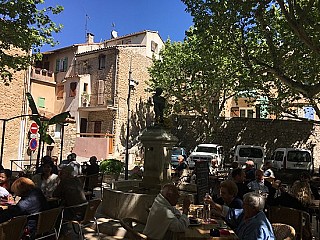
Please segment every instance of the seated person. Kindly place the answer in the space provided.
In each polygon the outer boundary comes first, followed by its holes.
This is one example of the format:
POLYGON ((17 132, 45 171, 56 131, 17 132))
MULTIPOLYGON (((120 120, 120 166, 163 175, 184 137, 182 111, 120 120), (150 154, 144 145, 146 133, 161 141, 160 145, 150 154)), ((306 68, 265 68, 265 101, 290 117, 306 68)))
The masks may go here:
MULTIPOLYGON (((4 222, 14 217, 24 215, 28 215, 40 212, 48 209, 48 204, 45 197, 40 189, 36 187, 32 180, 24 177, 20 177, 12 183, 12 190, 15 195, 21 197, 18 203, 15 205, 8 206, 8 208, 0 212, 0 222, 4 222)), ((28 231, 32 237, 35 233, 36 229, 36 220, 31 218, 32 219, 28 219, 27 225, 28 231)))
POLYGON ((231 163, 231 167, 228 172, 228 179, 230 180, 234 179, 232 177, 232 174, 233 170, 237 169, 241 166, 239 166, 239 162, 235 161, 231 163))
POLYGON ((221 205, 226 205, 230 208, 241 209, 243 204, 242 200, 241 199, 237 197, 238 189, 236 184, 231 180, 224 180, 220 185, 220 196, 222 196, 215 201, 215 202, 221 205))
POLYGON ((183 202, 182 215, 174 206, 178 203, 179 193, 177 187, 171 184, 165 184, 162 189, 155 199, 148 216, 147 221, 145 228, 143 232, 148 238, 155 239, 172 239, 172 233, 177 232, 184 232, 188 228, 189 224, 188 214, 190 203, 190 201, 188 197, 185 198, 183 202))
POLYGON ((249 188, 248 188, 246 183, 245 185, 245 174, 243 169, 239 168, 232 170, 232 178, 235 183, 236 184, 238 188, 238 192, 237 196, 242 200, 245 193, 250 192, 249 188))
POLYGON ((274 173, 272 170, 272 162, 266 162, 266 163, 263 168, 264 172, 264 177, 267 178, 273 178, 273 179, 275 178, 274 173))
POLYGON ((99 165, 97 163, 97 157, 95 156, 91 156, 89 160, 90 165, 87 165, 86 171, 86 175, 91 175, 98 174, 99 172, 99 165))
MULTIPOLYGON (((222 215, 226 217, 226 221, 229 226, 233 228, 236 234, 240 240, 257 240, 255 239, 264 240, 274 240, 275 238, 272 227, 269 221, 263 211, 265 203, 265 198, 259 194, 253 192, 249 192, 244 195, 243 205, 243 209, 234 209, 226 207, 221 208, 222 215)), ((216 204, 210 198, 205 200, 214 208, 216 204)))
MULTIPOLYGON (((36 170, 35 174, 38 174, 43 172, 43 163, 49 161, 53 161, 51 157, 52 156, 47 155, 45 156, 43 156, 41 160, 41 164, 36 170)), ((52 171, 53 173, 58 175, 58 167, 54 164, 53 168, 52 166, 52 171)))
POLYGON ((2 187, 0 187, 0 204, 3 205, 9 205, 14 203, 13 197, 12 196, 8 191, 6 188, 2 187))
MULTIPOLYGON (((60 182, 56 188, 53 192, 52 196, 55 197, 60 198, 62 202, 61 203, 63 206, 68 207, 81 204, 87 202, 85 195, 84 188, 83 190, 83 185, 78 178, 73 176, 72 173, 75 169, 71 166, 63 166, 59 173, 60 182)), ((64 219, 72 220, 73 219, 80 219, 82 218, 86 208, 86 206, 76 208, 69 208, 65 209, 64 214, 64 219)))
POLYGON ((255 180, 248 183, 248 185, 247 185, 250 190, 250 191, 254 191, 260 194, 267 196, 267 202, 268 204, 273 201, 275 193, 276 193, 276 189, 272 187, 272 184, 268 181, 264 179, 262 170, 258 169, 255 173, 256 178, 255 180))
POLYGON ((176 176, 181 177, 182 174, 184 169, 187 169, 188 165, 187 165, 183 156, 181 155, 180 154, 177 158, 178 160, 178 164, 174 170, 175 170, 175 174, 176 176))
POLYGON ((286 192, 283 188, 280 187, 281 193, 281 195, 277 197, 272 201, 272 205, 280 205, 286 207, 294 208, 299 210, 308 211, 308 206, 310 205, 311 201, 311 191, 309 187, 305 182, 297 181, 291 186, 290 192, 286 192))
POLYGON ((248 161, 246 161, 245 167, 244 172, 245 170, 246 181, 248 184, 251 180, 252 182, 255 178, 255 172, 256 170, 254 166, 254 162, 253 161, 248 159, 248 161))
POLYGON ((0 186, 5 188, 8 191, 10 191, 11 185, 10 180, 12 176, 12 174, 11 170, 7 169, 1 169, 0 172, 0 186))
POLYGON ((311 175, 309 173, 305 172, 303 172, 300 176, 300 180, 301 182, 305 182, 309 184, 310 188, 311 191, 314 199, 319 200, 320 198, 319 192, 318 191, 318 187, 313 183, 315 182, 311 181, 311 175))
POLYGON ((40 188, 46 197, 47 198, 51 198, 53 192, 56 188, 59 182, 59 180, 58 175, 53 173, 54 164, 52 160, 47 159, 43 161, 42 168, 42 173, 37 174, 32 177, 32 179, 37 187, 40 188))

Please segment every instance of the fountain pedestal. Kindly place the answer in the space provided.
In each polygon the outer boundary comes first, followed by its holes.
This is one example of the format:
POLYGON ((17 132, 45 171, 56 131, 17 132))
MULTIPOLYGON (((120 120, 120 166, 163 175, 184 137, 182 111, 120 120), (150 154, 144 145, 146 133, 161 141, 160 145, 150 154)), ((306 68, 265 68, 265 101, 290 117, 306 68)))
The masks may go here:
POLYGON ((171 156, 172 147, 178 142, 178 139, 164 128, 160 126, 152 126, 154 127, 149 127, 144 130, 139 138, 144 148, 144 169, 143 178, 142 182, 141 187, 149 189, 160 189, 162 185, 166 183, 171 182, 171 170, 170 166, 171 156))

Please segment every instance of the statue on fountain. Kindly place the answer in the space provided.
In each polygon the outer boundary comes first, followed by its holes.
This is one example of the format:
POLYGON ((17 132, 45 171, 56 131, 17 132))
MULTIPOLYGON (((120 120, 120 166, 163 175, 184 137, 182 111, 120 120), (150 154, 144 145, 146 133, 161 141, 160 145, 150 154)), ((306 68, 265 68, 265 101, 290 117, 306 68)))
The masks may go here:
POLYGON ((154 107, 155 119, 155 125, 163 125, 164 123, 164 118, 163 114, 166 103, 166 101, 164 97, 162 96, 161 95, 163 91, 160 87, 159 87, 155 89, 155 93, 152 98, 154 107))

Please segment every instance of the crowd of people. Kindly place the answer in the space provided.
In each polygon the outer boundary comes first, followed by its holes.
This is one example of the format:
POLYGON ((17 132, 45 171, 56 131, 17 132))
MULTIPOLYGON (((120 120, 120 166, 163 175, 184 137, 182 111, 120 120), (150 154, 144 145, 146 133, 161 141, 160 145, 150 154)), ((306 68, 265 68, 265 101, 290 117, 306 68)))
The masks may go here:
MULTIPOLYGON (((260 239, 275 239, 273 229, 266 213, 267 206, 281 206, 288 207, 308 212, 311 203, 311 199, 320 199, 318 189, 312 185, 310 181, 311 177, 308 173, 302 173, 299 180, 295 181, 289 190, 282 186, 281 180, 275 178, 271 162, 266 162, 261 169, 256 169, 254 162, 248 159, 244 168, 236 162, 233 163, 226 179, 220 183, 219 193, 212 192, 211 196, 205 198, 203 201, 211 205, 211 213, 224 219, 230 228, 234 230, 240 240, 243 239, 249 240, 260 239)), ((177 186, 169 184, 164 186, 161 192, 156 198, 151 208, 144 233, 152 239, 171 239, 170 234, 177 232, 184 232, 190 223, 187 218, 188 209, 191 202, 184 200, 182 214, 175 207, 179 195, 177 186), (159 222, 164 223, 159 227, 159 222)), ((173 171, 173 175, 183 182, 184 172, 188 167, 183 156, 178 156, 178 165, 173 171)), ((302 238, 307 240, 311 238, 311 227, 307 221, 303 227, 302 238)))
MULTIPOLYGON (((31 177, 18 176, 15 180, 12 177, 12 172, 8 169, 0 168, 0 197, 1 205, 7 205, 4 209, 0 208, 0 223, 5 222, 14 217, 24 215, 30 215, 59 206, 65 207, 64 215, 64 219, 73 220, 79 220, 83 218, 86 206, 75 208, 68 207, 88 202, 85 193, 84 185, 77 176, 80 172, 80 164, 77 162, 75 153, 71 153, 58 167, 50 156, 44 156, 41 160, 41 165, 36 170, 35 174, 31 177)), ((96 156, 92 156, 86 169, 82 174, 95 174, 99 173, 99 167, 96 156)), ((32 240, 36 232, 36 225, 37 219, 30 217, 27 222, 25 233, 32 240)))

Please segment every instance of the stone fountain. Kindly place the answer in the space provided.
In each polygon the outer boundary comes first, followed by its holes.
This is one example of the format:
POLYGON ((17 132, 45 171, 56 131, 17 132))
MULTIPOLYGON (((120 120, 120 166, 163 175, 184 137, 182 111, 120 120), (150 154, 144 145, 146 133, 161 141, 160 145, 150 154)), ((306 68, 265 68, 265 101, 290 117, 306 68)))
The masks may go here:
POLYGON ((144 168, 143 179, 142 181, 132 180, 125 180, 114 184, 116 189, 109 189, 105 188, 103 192, 103 198, 101 212, 111 217, 111 218, 120 219, 126 217, 131 217, 139 220, 142 222, 146 222, 149 210, 156 196, 159 192, 162 185, 171 181, 171 167, 170 169, 171 153, 172 148, 179 140, 174 136, 164 127, 163 118, 164 98, 160 96, 162 91, 159 93, 159 89, 153 97, 154 106, 155 110, 156 122, 154 126, 150 126, 143 130, 139 138, 144 148, 144 168))

